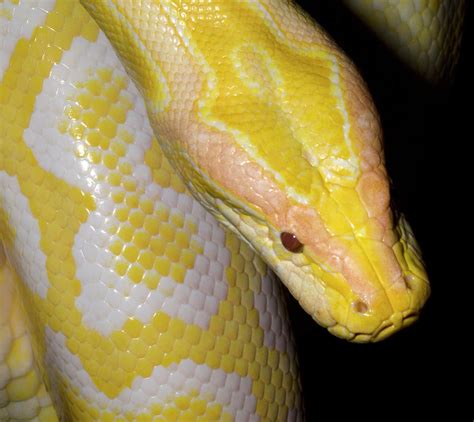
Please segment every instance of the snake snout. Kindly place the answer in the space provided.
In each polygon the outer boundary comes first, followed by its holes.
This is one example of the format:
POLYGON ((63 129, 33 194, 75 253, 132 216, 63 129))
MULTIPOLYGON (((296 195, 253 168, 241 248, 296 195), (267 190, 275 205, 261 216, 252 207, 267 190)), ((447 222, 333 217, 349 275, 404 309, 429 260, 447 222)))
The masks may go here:
POLYGON ((414 322, 430 293, 428 279, 420 253, 411 231, 402 215, 394 223, 390 237, 383 241, 363 235, 350 236, 328 241, 326 250, 319 243, 314 245, 307 241, 302 252, 311 264, 298 274, 299 268, 284 260, 279 260, 274 267, 304 309, 320 324, 328 329, 332 334, 347 340, 357 342, 375 342, 383 339, 414 322))
POLYGON ((417 320, 420 311, 429 294, 429 286, 425 278, 411 274, 407 276, 403 276, 389 287, 380 289, 369 296, 363 298, 359 297, 351 300, 346 298, 333 307, 332 315, 335 317, 336 323, 328 328, 331 333, 352 342, 362 343, 379 341, 410 325, 417 320))

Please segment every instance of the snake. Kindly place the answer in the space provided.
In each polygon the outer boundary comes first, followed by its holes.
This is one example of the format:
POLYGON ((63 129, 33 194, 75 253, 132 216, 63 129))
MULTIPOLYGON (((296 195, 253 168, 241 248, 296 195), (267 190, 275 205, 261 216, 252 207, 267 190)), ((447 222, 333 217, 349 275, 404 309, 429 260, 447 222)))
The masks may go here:
MULTIPOLYGON (((314 320, 338 338, 361 343, 380 341, 416 320, 431 291, 418 243, 403 215, 391 208, 390 182, 385 166, 380 121, 367 87, 353 63, 317 23, 294 2, 282 0, 2 0, 0 10, 0 420, 111 420, 238 420, 304 420, 304 413, 296 354, 285 298, 288 291, 314 320)), ((451 73, 459 47, 464 2, 352 0, 346 3, 416 70, 434 82, 451 73)))

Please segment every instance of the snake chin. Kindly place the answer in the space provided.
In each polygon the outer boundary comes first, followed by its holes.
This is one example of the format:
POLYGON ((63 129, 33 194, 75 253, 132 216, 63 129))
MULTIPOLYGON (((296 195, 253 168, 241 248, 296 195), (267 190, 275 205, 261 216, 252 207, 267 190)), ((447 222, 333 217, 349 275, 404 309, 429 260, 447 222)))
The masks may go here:
POLYGON ((379 327, 371 333, 366 333, 358 332, 354 333, 349 331, 347 327, 337 324, 331 327, 328 327, 328 331, 337 337, 356 343, 369 343, 378 342, 387 338, 401 329, 411 325, 418 319, 419 313, 409 310, 408 311, 395 313, 389 318, 380 323, 379 327))

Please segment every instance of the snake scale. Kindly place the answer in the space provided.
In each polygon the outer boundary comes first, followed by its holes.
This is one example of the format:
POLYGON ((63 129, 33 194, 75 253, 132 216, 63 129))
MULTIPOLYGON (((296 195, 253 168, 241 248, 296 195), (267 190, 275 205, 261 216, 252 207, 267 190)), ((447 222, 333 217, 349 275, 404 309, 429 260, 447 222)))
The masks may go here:
MULTIPOLYGON (((283 291, 274 271, 298 302, 319 323, 335 335, 354 342, 378 341, 414 321, 430 293, 421 255, 406 220, 390 210, 389 180, 384 165, 380 126, 372 100, 353 64, 315 22, 290 1, 170 0, 10 0, 0 4, 0 420, 302 420, 304 416, 297 362, 283 291)), ((397 10, 391 1, 347 1, 362 18, 370 19, 390 44, 397 32, 416 59, 414 67, 432 80, 451 70, 447 57, 456 53, 459 36, 440 35, 449 25, 459 30, 464 2, 404 1, 397 10), (369 5, 375 13, 358 8, 369 5)))

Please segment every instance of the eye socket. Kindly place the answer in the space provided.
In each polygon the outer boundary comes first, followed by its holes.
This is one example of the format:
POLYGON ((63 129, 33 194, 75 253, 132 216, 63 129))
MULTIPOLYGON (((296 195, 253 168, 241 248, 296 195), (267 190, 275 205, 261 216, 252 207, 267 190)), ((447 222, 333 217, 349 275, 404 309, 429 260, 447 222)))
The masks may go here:
POLYGON ((303 245, 293 233, 286 232, 282 232, 280 236, 281 241, 284 247, 289 251, 294 253, 298 253, 302 251, 304 245, 303 245))

